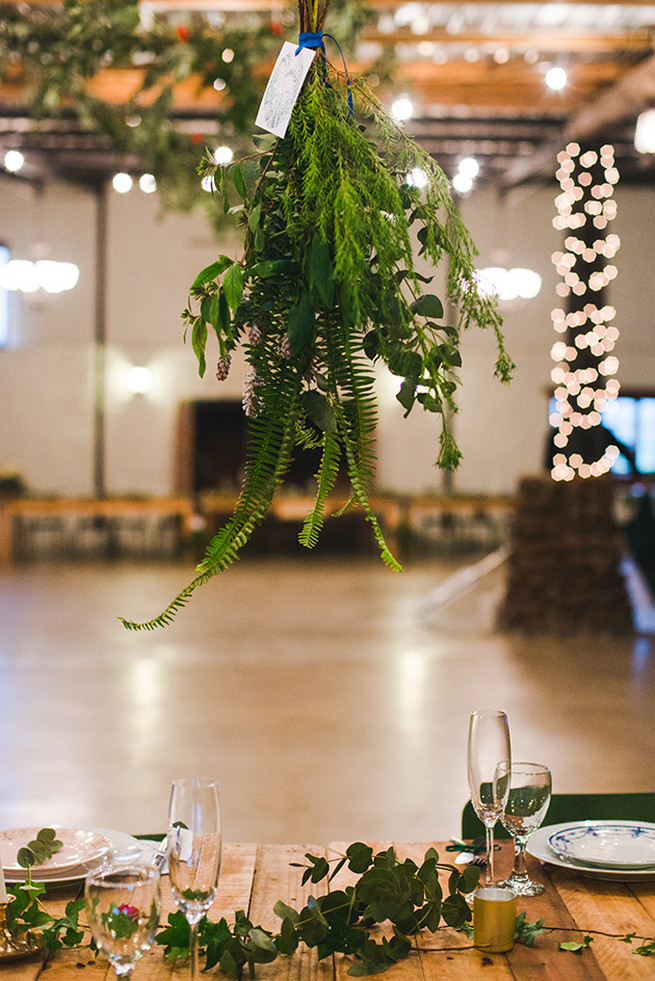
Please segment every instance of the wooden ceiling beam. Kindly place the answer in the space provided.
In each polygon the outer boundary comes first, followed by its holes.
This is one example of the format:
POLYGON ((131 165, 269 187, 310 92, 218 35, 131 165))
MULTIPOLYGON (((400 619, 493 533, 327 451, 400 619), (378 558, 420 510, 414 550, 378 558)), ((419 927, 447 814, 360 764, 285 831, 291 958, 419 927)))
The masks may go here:
POLYGON ((401 43, 416 45, 426 42, 444 46, 468 46, 496 50, 499 46, 523 53, 536 49, 541 56, 545 53, 569 53, 615 55, 619 52, 651 52, 653 47, 652 32, 644 30, 627 33, 618 32, 598 34, 569 30, 554 31, 530 30, 515 33, 511 32, 478 33, 466 30, 455 35, 444 29, 434 29, 425 34, 415 34, 408 28, 397 28, 391 33, 382 32, 376 28, 365 27, 362 32, 362 40, 388 47, 401 43))
POLYGON ((613 128, 627 120, 633 119, 655 99, 655 54, 648 59, 622 74, 614 84, 593 97, 571 117, 563 129, 561 140, 550 142, 529 160, 518 161, 507 169, 503 183, 510 186, 553 175, 557 153, 572 140, 583 143, 604 138, 611 142, 613 128))
POLYGON ((613 125, 629 117, 635 117, 655 99, 655 55, 652 56, 622 74, 612 87, 599 93, 594 99, 571 118, 566 129, 566 139, 585 140, 605 132, 613 125))

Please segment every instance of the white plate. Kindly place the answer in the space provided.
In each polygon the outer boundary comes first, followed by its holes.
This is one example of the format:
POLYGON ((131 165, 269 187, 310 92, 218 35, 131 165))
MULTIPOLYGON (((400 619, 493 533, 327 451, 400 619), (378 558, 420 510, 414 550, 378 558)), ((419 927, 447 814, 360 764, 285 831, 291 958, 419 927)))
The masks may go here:
MULTIPOLYGON (((107 837, 92 830, 62 827, 54 827, 57 837, 64 846, 42 865, 32 867, 32 877, 36 879, 54 874, 66 872, 81 865, 97 861, 111 849, 111 843, 107 837)), ((36 827, 27 827, 0 831, 0 849, 5 873, 25 875, 25 870, 18 864, 17 855, 20 849, 27 846, 36 836, 40 829, 36 827)))
MULTIPOLYGON (((37 879, 33 867, 32 876, 35 881, 42 881, 48 884, 59 884, 72 883, 84 878, 92 869, 105 862, 115 862, 127 865, 136 864, 141 861, 145 864, 150 862, 156 850, 157 843, 149 842, 142 842, 123 832, 102 828, 95 828, 89 830, 107 838, 109 842, 109 850, 103 855, 88 863, 83 863, 66 870, 60 870, 37 879)), ((24 881, 26 874, 26 870, 20 868, 16 871, 5 871, 5 878, 7 883, 24 881)))
POLYGON ((555 854, 564 859, 574 859, 583 864, 616 869, 633 869, 655 867, 655 825, 643 822, 623 821, 587 821, 552 834, 549 839, 549 844, 555 854))
POLYGON ((526 850, 529 854, 541 861, 567 870, 581 876, 608 881, 623 882, 634 882, 655 880, 655 869, 608 869, 581 864, 575 859, 564 859, 555 855, 549 845, 549 839, 552 835, 580 824, 580 822, 568 822, 559 824, 538 828, 528 839, 526 850))

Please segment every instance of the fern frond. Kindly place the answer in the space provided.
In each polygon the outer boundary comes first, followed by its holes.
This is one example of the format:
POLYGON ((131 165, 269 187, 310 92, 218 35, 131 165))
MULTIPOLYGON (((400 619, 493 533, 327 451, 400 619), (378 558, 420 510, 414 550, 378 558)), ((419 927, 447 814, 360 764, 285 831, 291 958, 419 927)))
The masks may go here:
POLYGON ((316 475, 317 487, 314 505, 310 513, 305 518, 302 529, 298 537, 299 543, 308 548, 314 547, 317 543, 325 518, 324 513, 326 499, 334 487, 338 475, 341 452, 339 442, 336 436, 330 433, 324 433, 323 450, 319 469, 316 475))
POLYGON ((264 519, 274 495, 288 468, 295 441, 295 422, 301 378, 290 366, 283 366, 283 371, 274 390, 274 396, 266 407, 266 413, 251 422, 248 459, 243 487, 232 516, 208 545, 204 559, 197 567, 198 575, 181 591, 159 616, 149 621, 139 622, 119 618, 128 630, 151 630, 168 625, 189 600, 196 589, 227 568, 237 559, 239 551, 248 541, 253 531, 264 519))

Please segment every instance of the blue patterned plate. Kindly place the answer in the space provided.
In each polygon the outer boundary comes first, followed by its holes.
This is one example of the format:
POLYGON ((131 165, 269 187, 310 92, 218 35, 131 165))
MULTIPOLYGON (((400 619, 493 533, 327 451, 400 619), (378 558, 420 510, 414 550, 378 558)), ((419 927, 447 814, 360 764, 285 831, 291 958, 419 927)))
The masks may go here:
POLYGON ((637 869, 655 867, 655 824, 626 821, 589 821, 576 825, 571 825, 552 834, 547 841, 555 856, 602 868, 625 869, 637 869))

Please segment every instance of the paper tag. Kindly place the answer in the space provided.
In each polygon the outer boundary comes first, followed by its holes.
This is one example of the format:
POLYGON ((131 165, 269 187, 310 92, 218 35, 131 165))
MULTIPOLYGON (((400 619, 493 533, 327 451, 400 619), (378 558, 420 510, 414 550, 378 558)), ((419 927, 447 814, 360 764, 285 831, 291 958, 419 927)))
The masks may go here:
POLYGON ((268 82, 256 119, 257 126, 281 138, 285 135, 292 112, 309 69, 315 56, 315 50, 303 47, 296 56, 297 45, 285 41, 268 82))

